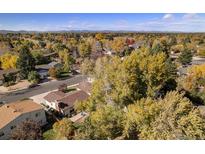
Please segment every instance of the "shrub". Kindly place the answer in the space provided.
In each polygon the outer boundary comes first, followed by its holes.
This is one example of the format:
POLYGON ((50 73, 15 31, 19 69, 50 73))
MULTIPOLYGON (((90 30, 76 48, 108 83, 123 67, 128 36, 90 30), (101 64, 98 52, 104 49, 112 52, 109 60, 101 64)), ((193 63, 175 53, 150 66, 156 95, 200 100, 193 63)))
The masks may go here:
POLYGON ((40 79, 40 75, 35 71, 31 71, 30 73, 29 71, 28 77, 28 81, 34 83, 35 84, 39 83, 40 79))

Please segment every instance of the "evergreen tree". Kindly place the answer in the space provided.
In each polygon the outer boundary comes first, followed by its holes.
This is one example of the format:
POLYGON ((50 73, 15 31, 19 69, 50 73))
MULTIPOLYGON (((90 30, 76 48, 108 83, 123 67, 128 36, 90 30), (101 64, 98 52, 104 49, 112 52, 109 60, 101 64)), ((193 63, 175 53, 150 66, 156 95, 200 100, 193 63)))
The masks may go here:
POLYGON ((17 61, 17 67, 19 70, 21 80, 22 79, 27 79, 28 77, 29 72, 33 71, 34 69, 35 71, 35 60, 29 50, 25 45, 24 47, 22 47, 19 53, 19 57, 17 61))
POLYGON ((182 65, 186 65, 191 63, 192 61, 192 54, 190 50, 186 49, 183 51, 182 51, 181 55, 179 57, 179 61, 182 65))

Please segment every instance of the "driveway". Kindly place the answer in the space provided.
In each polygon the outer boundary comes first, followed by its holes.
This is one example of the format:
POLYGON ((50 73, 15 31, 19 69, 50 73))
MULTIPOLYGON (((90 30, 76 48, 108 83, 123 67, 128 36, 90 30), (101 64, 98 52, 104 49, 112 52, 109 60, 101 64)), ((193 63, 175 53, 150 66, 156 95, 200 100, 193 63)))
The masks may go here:
POLYGON ((36 87, 28 89, 16 91, 17 92, 12 92, 4 95, 0 95, 0 99, 1 101, 5 101, 5 103, 13 102, 14 101, 21 100, 27 98, 44 93, 57 89, 61 84, 67 84, 68 86, 76 84, 86 79, 88 77, 81 75, 77 75, 73 77, 65 80, 55 81, 49 82, 45 84, 40 85, 36 87))

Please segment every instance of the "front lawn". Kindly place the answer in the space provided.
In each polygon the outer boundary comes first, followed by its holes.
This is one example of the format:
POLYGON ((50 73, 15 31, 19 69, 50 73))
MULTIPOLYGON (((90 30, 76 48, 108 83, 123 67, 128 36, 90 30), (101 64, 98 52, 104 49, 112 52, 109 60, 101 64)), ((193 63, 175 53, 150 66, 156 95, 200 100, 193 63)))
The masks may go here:
POLYGON ((77 89, 74 87, 69 87, 71 88, 67 88, 62 92, 67 93, 68 93, 72 91, 76 91, 77 89))
POLYGON ((66 78, 70 76, 70 73, 68 72, 61 72, 59 76, 59 78, 66 78))

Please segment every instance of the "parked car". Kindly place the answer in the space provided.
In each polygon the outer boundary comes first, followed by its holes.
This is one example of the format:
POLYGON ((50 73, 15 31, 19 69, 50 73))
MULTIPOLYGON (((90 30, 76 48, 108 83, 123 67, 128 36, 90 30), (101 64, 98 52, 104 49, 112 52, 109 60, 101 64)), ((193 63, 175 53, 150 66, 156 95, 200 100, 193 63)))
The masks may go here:
POLYGON ((31 84, 31 86, 30 84, 28 88, 33 88, 39 86, 38 84, 31 84))

